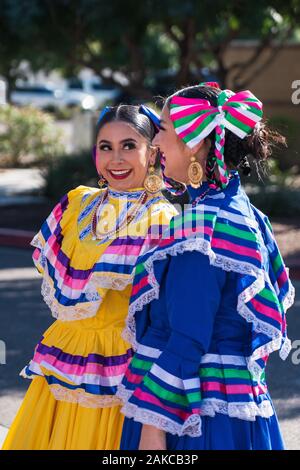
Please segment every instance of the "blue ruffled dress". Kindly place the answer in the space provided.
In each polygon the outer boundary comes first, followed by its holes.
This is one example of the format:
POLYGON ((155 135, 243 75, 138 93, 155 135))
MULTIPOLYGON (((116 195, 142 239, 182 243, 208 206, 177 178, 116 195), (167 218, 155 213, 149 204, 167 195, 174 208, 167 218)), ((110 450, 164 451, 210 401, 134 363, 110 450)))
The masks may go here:
MULTIPOLYGON (((123 411, 126 416, 121 441, 121 450, 138 450, 143 422, 165 430, 168 450, 278 450, 285 449, 277 418, 267 387, 264 373, 258 378, 249 371, 247 358, 251 355, 250 345, 253 341, 253 325, 237 313, 238 291, 238 273, 212 265, 208 256, 198 251, 185 251, 179 255, 166 257, 153 265, 155 278, 160 280, 159 298, 146 303, 136 316, 135 321, 137 350, 123 380, 119 394, 126 401, 123 411)), ((205 182, 198 191, 193 190, 193 199, 205 191, 207 186, 205 182)), ((265 269, 269 270, 267 253, 263 253, 265 269)))

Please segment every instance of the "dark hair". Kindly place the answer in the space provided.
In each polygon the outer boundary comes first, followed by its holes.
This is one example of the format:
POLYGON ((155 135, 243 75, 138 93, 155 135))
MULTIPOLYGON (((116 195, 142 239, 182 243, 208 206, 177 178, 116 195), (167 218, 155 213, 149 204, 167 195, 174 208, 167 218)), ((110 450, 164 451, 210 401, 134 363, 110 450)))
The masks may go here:
POLYGON ((151 143, 155 135, 155 128, 153 124, 149 118, 145 115, 139 112, 139 106, 121 104, 110 108, 103 117, 97 126, 96 131, 96 136, 103 126, 108 123, 117 121, 121 121, 125 122, 129 124, 142 136, 147 139, 148 142, 151 143))
MULTIPOLYGON (((102 118, 97 126, 96 131, 97 136, 103 126, 108 123, 118 121, 122 121, 129 124, 141 135, 146 138, 150 145, 156 133, 155 126, 149 117, 139 111, 140 107, 138 106, 121 104, 110 108, 102 118)), ((156 170, 162 171, 163 180, 167 188, 164 193, 168 195, 169 199, 173 199, 167 192, 183 192, 184 190, 181 183, 175 181, 169 178, 164 175, 163 166, 160 152, 158 151, 156 156, 155 165, 156 170)))
MULTIPOLYGON (((256 125, 252 132, 243 139, 237 136, 229 130, 225 129, 224 159, 227 166, 232 169, 241 169, 242 173, 247 176, 251 173, 251 169, 248 157, 252 157, 254 163, 259 177, 261 172, 266 173, 267 167, 267 159, 272 153, 273 147, 279 144, 286 145, 286 139, 276 131, 270 129, 264 121, 260 121, 256 125)), ((166 104, 170 106, 170 101, 173 96, 179 96, 189 98, 205 99, 209 101, 212 106, 217 106, 217 99, 222 90, 215 87, 202 85, 198 85, 185 88, 176 92, 166 100, 166 104)), ((207 171, 213 171, 213 167, 209 163, 213 160, 215 143, 215 129, 206 137, 211 141, 211 145, 207 159, 208 162, 207 171)))

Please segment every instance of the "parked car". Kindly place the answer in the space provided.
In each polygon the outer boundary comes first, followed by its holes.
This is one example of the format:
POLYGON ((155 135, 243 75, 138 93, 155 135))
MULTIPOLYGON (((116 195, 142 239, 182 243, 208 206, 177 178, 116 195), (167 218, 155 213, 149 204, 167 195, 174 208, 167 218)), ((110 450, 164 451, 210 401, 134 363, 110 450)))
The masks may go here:
POLYGON ((11 102, 16 105, 21 106, 28 106, 30 105, 42 109, 53 107, 54 108, 58 108, 62 106, 63 91, 58 88, 53 87, 49 85, 24 85, 18 86, 12 90, 11 95, 11 102))
POLYGON ((23 106, 30 105, 42 109, 47 109, 51 108, 58 109, 66 107, 78 107, 84 110, 96 110, 96 100, 92 95, 80 90, 75 89, 61 88, 50 85, 21 85, 23 86, 18 86, 11 92, 11 102, 16 105, 23 106))
POLYGON ((86 104, 91 105, 91 109, 97 109, 102 106, 108 101, 113 102, 119 97, 120 91, 116 86, 112 85, 107 85, 103 83, 96 77, 87 79, 74 78, 67 80, 65 91, 65 101, 68 103, 72 103, 79 99, 84 95, 93 99, 86 99, 86 104))

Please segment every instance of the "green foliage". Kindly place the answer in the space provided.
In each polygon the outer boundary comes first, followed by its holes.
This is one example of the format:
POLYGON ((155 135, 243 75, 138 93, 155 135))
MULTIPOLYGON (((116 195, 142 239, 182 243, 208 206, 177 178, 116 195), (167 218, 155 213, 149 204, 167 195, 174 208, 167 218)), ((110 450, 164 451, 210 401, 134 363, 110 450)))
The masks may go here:
POLYGON ((70 155, 62 154, 54 160, 50 161, 48 166, 43 173, 46 183, 44 191, 45 195, 52 200, 56 200, 69 190, 81 184, 89 186, 97 187, 98 178, 96 169, 93 163, 91 152, 84 152, 70 155))
MULTIPOLYGON (((227 47, 232 39, 259 39, 258 50, 263 50, 273 39, 285 41, 296 37, 300 19, 300 1, 262 0, 254 4, 246 0, 234 1, 215 0, 214 2, 198 0, 145 0, 141 3, 134 0, 110 0, 54 0, 42 2, 38 0, 2 0, 1 5, 0 32, 0 70, 7 78, 15 70, 21 57, 28 60, 34 69, 42 68, 48 70, 59 67, 67 76, 76 73, 83 67, 89 67, 110 84, 117 82, 114 72, 121 72, 127 80, 127 84, 123 84, 124 89, 134 94, 141 93, 145 88, 146 79, 158 69, 173 67, 178 71, 177 86, 188 83, 191 79, 191 70, 214 64, 221 83, 225 85, 230 70, 225 67, 224 56, 227 47)), ((247 69, 247 64, 237 64, 238 71, 247 69)))
POLYGON ((31 107, 18 108, 18 107, 7 105, 0 108, 0 158, 1 166, 10 166, 15 167, 22 166, 26 166, 26 159, 29 159, 30 164, 43 165, 63 151, 62 138, 60 131, 55 127, 53 118, 48 114, 31 107))
POLYGON ((300 217, 300 189, 292 189, 286 186, 269 186, 261 187, 259 191, 255 193, 251 193, 249 196, 252 203, 269 216, 275 217, 294 218, 300 217))
POLYGON ((287 142, 287 148, 279 148, 274 150, 273 155, 277 165, 277 170, 283 172, 290 172, 290 171, 299 173, 300 169, 300 156, 299 152, 300 144, 299 125, 298 121, 288 117, 282 116, 277 116, 270 119, 270 126, 275 129, 279 132, 286 138, 287 142))

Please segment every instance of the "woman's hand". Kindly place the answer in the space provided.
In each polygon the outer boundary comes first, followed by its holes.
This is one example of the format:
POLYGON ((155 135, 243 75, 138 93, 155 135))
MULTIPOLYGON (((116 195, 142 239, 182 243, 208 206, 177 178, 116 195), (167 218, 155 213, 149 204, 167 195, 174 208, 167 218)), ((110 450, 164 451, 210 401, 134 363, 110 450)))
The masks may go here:
POLYGON ((166 435, 165 431, 163 431, 153 426, 147 425, 143 425, 141 435, 139 446, 139 450, 166 450, 166 435))

